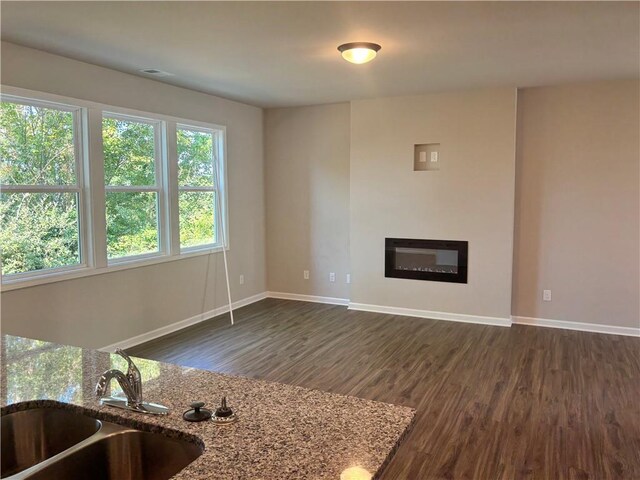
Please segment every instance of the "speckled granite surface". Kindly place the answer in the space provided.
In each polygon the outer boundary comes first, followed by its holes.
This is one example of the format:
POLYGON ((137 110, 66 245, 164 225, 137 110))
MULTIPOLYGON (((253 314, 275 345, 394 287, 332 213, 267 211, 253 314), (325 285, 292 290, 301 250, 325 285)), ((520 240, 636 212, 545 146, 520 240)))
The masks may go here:
POLYGON ((1 375, 2 414, 51 401, 64 402, 97 418, 150 431, 157 431, 205 446, 203 454, 173 478, 182 480, 203 479, 278 479, 339 479, 341 472, 352 467, 360 467, 371 473, 374 479, 379 475, 411 425, 415 413, 413 409, 292 386, 221 374, 140 359, 134 359, 143 374, 145 400, 165 405, 173 409, 169 416, 157 417, 100 406, 94 394, 94 387, 101 373, 110 368, 126 369, 124 363, 118 356, 96 351, 3 335, 1 375), (205 401, 212 410, 224 394, 228 397, 229 404, 239 416, 238 423, 218 427, 209 422, 191 423, 182 420, 182 414, 192 401, 205 401))

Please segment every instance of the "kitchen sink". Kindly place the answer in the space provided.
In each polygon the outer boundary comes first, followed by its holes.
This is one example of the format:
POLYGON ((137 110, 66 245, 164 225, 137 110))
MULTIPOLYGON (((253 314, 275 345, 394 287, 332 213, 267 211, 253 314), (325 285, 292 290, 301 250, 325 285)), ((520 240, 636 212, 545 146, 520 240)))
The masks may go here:
POLYGON ((95 434, 100 428, 102 424, 98 420, 66 410, 55 408, 34 408, 5 415, 0 418, 1 442, 1 461, 0 478, 4 478, 22 471, 39 463, 77 444, 95 434))
POLYGON ((29 476, 30 480, 56 479, 75 480, 130 480, 141 479, 156 480, 168 479, 177 473, 194 460, 201 454, 201 450, 197 445, 166 437, 160 434, 137 431, 124 431, 110 435, 75 452, 29 476))
POLYGON ((1 446, 2 478, 21 480, 63 479, 68 480, 167 480, 196 459, 204 450, 199 444, 155 433, 143 431, 113 423, 98 420, 80 413, 53 407, 21 411, 2 416, 2 442, 1 446))

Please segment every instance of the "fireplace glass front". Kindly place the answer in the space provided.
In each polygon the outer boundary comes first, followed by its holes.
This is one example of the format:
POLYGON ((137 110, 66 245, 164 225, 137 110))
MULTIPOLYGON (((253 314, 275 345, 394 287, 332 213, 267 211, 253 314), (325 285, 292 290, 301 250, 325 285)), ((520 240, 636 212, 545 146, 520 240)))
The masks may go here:
POLYGON ((387 238, 385 244, 385 277, 463 283, 467 283, 468 242, 461 241, 412 239, 387 238))

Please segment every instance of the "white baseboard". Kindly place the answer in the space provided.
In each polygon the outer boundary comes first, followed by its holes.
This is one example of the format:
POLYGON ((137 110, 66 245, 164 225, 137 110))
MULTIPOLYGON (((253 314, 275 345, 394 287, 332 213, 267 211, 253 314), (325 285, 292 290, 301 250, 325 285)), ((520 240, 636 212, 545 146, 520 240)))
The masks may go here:
MULTIPOLYGON (((349 299, 278 292, 264 292, 234 302, 232 308, 236 309, 257 302, 266 298, 272 298, 347 306, 350 310, 354 310, 431 319, 507 327, 516 324, 610 334, 640 337, 640 328, 624 327, 605 325, 517 316, 509 318, 491 317, 394 307, 369 304, 351 303, 349 299)), ((117 348, 127 349, 196 324, 225 313, 229 310, 226 305, 136 336, 99 348, 103 351, 113 352, 117 348)))
POLYGON ((573 330, 609 334, 629 336, 640 337, 640 328, 625 327, 597 324, 568 321, 556 320, 518 316, 512 316, 513 323, 517 324, 542 327, 573 330))
POLYGON ((479 324, 506 327, 510 327, 512 322, 510 318, 491 317, 442 312, 395 307, 356 303, 349 303, 349 310, 355 310, 406 316, 449 321, 479 324))
POLYGON ((272 298, 310 302, 319 303, 339 305, 345 306, 349 305, 349 300, 344 298, 328 297, 319 296, 288 293, 278 292, 267 292, 266 297, 272 298))
MULTIPOLYGON (((185 328, 228 312, 229 309, 227 305, 217 308, 174 323, 159 328, 130 338, 101 348, 98 350, 113 352, 117 348, 126 349, 149 341, 185 328)), ((233 310, 267 298, 267 292, 261 293, 233 302, 233 310)))

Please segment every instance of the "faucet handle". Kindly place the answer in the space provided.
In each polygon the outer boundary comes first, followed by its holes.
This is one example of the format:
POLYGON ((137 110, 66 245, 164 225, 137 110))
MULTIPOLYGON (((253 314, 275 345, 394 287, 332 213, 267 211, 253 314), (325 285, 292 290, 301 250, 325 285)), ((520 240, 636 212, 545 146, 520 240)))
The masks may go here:
POLYGON ((142 382, 142 375, 140 371, 129 355, 126 354, 125 351, 120 348, 116 348, 116 353, 127 361, 127 376, 133 383, 134 388, 141 389, 142 387, 138 387, 142 382))
POLYGON ((125 353, 125 351, 119 348, 115 349, 115 353, 119 355, 127 361, 128 367, 127 373, 127 377, 134 380, 139 383, 141 382, 141 374, 139 370, 129 355, 125 353))
POLYGON ((126 374, 128 380, 132 391, 135 397, 135 403, 142 403, 142 376, 140 371, 131 358, 122 349, 118 348, 114 352, 119 355, 127 361, 128 367, 126 374))

